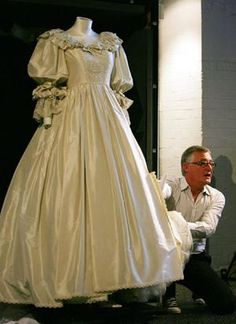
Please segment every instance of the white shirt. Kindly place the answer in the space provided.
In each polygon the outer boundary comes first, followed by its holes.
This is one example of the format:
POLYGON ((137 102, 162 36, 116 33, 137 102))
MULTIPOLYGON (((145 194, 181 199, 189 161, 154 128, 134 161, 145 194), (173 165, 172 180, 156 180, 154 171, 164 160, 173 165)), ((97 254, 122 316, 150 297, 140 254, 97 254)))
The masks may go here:
POLYGON ((184 177, 178 178, 166 179, 166 183, 170 186, 168 196, 166 201, 168 210, 175 210, 181 213, 188 223, 189 228, 191 231, 193 239, 193 248, 192 253, 199 253, 204 251, 206 246, 206 238, 214 234, 223 209, 225 204, 225 197, 220 191, 208 185, 207 184, 194 202, 194 200, 189 186, 184 177))

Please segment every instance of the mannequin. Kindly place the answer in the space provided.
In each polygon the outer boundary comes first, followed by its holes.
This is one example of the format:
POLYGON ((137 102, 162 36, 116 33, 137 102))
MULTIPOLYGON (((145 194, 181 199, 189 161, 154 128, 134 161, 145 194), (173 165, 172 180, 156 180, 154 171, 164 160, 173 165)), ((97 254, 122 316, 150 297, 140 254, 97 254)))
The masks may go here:
POLYGON ((92 30, 92 25, 93 21, 91 19, 84 17, 77 17, 75 22, 73 26, 67 30, 67 33, 79 40, 82 39, 87 38, 85 39, 90 41, 88 42, 92 42, 98 38, 98 34, 92 30))

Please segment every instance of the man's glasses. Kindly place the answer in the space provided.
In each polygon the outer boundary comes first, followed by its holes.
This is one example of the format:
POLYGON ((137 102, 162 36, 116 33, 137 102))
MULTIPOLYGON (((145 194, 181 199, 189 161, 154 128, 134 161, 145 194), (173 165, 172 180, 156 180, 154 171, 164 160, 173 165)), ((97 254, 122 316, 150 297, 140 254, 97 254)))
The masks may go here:
POLYGON ((199 161, 195 162, 187 162, 187 163, 196 165, 202 167, 207 167, 209 165, 213 168, 217 167, 216 166, 216 163, 213 161, 199 161))

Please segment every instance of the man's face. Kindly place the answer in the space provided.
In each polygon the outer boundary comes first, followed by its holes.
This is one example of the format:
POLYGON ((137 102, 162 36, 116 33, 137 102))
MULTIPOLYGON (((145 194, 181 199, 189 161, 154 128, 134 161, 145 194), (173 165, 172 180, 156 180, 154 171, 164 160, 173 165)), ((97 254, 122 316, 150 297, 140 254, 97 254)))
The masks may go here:
POLYGON ((183 164, 183 169, 185 173, 185 177, 190 186, 192 185, 197 186, 203 186, 211 183, 213 173, 214 165, 211 165, 213 161, 211 156, 209 152, 196 152, 192 154, 192 155, 189 159, 189 161, 183 164))

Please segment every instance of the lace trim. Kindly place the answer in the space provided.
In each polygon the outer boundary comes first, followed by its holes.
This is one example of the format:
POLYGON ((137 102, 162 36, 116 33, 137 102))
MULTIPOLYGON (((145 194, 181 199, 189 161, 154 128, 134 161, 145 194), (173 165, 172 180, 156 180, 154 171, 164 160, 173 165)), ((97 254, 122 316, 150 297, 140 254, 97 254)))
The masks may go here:
MULTIPOLYGON (((102 292, 92 296, 85 296, 73 295, 60 296, 60 298, 56 298, 54 303, 50 302, 46 303, 39 302, 35 302, 31 299, 27 301, 25 300, 12 300, 5 298, 0 298, 0 302, 11 304, 32 304, 37 307, 48 308, 54 308, 63 307, 64 303, 71 303, 86 304, 84 303, 90 304, 105 301, 107 301, 108 295, 118 292, 123 291, 127 291, 128 295, 123 297, 130 302, 134 301, 134 296, 136 301, 140 298, 136 297, 145 297, 141 295, 145 292, 143 290, 147 291, 149 289, 154 288, 160 289, 160 294, 164 293, 165 284, 169 284, 169 281, 165 280, 165 282, 156 282, 156 281, 143 284, 139 284, 137 283, 132 285, 132 287, 124 285, 122 285, 119 287, 115 286, 110 288, 109 291, 102 292), (135 291, 138 289, 139 291, 135 291)), ((184 278, 183 277, 176 276, 170 280, 176 281, 184 278)))
POLYGON ((43 123, 46 129, 47 128, 51 126, 52 119, 53 114, 58 114, 61 112, 62 108, 61 104, 63 99, 66 97, 67 91, 66 87, 55 87, 53 83, 51 82, 45 82, 45 83, 36 87, 37 88, 33 90, 33 99, 37 101, 33 116, 39 123, 43 123))
POLYGON ((98 51, 105 50, 113 52, 117 51, 119 47, 123 42, 115 33, 109 32, 103 32, 98 35, 98 40, 88 45, 85 41, 81 41, 72 36, 65 31, 58 29, 54 29, 46 31, 38 37, 44 39, 49 39, 53 43, 62 49, 65 50, 73 48, 81 48, 86 51, 92 52, 93 50, 98 51))

